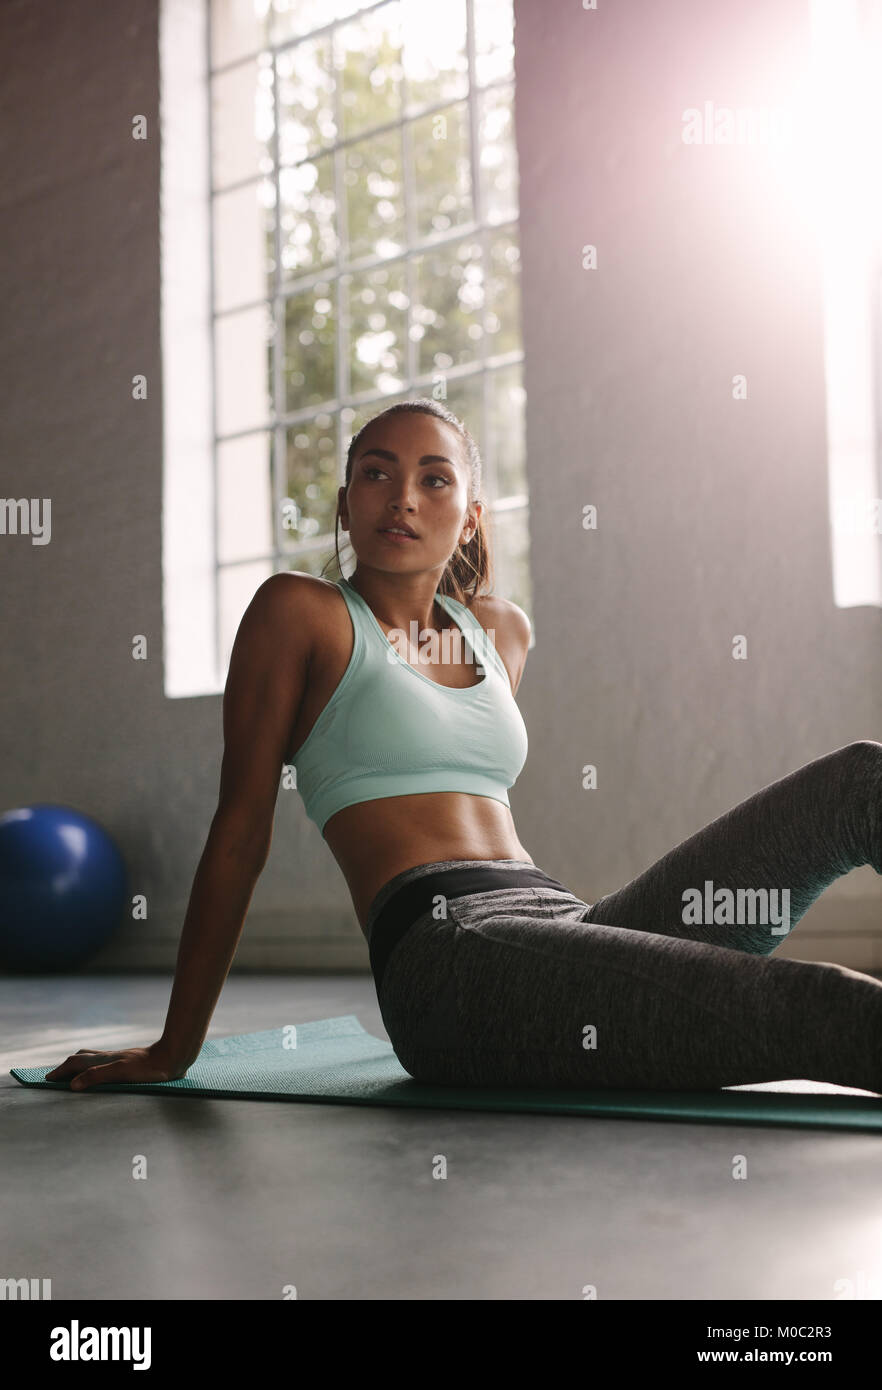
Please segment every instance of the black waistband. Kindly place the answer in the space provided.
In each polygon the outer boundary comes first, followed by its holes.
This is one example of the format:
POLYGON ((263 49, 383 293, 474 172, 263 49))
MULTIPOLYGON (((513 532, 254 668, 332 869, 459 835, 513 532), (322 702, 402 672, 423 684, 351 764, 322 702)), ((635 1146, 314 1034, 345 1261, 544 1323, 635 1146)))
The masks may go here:
POLYGON ((404 884, 388 899, 372 924, 369 947, 371 967, 378 992, 387 960, 396 944, 418 918, 432 908, 434 897, 440 893, 449 900, 479 892, 509 887, 545 887, 569 893, 567 887, 535 867, 494 866, 488 862, 488 866, 441 869, 404 884))

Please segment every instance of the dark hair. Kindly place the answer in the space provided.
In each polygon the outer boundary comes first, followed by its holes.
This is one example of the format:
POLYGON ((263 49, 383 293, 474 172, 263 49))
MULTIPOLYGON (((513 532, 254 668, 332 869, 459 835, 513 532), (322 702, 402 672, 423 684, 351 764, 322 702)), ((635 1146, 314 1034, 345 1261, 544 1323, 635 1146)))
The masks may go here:
MULTIPOLYGON (((470 599, 480 596, 484 585, 489 585, 492 577, 492 565, 485 509, 470 540, 464 545, 459 545, 447 565, 438 586, 440 592, 468 605, 470 599)), ((349 487, 356 450, 366 430, 378 421, 398 413, 419 412, 434 415, 454 428, 463 440, 469 472, 469 502, 484 502, 479 495, 482 482, 482 461, 476 441, 462 422, 445 406, 429 398, 419 398, 389 406, 367 421, 353 438, 348 448, 344 487, 349 487)), ((335 553, 338 569, 342 577, 339 547, 340 500, 338 496, 335 524, 335 553)), ((332 563, 330 558, 321 573, 332 563)))

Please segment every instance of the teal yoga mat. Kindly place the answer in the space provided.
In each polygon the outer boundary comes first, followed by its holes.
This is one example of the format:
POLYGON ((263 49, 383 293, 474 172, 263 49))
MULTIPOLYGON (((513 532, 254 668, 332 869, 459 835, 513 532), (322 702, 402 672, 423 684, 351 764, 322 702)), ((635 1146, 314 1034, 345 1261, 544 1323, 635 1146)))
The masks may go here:
MULTIPOLYGON (((771 1089, 725 1088, 715 1091, 566 1090, 548 1089, 468 1088, 428 1085, 414 1081, 399 1063, 390 1044, 367 1033, 354 1014, 207 1041, 185 1078, 163 1083, 107 1083, 85 1094, 114 1091, 204 1097, 323 1102, 329 1103, 487 1111, 509 1111, 701 1122, 869 1129, 882 1131, 882 1096, 822 1086, 809 1092, 795 1087, 816 1083, 773 1083, 771 1089)), ((44 1075, 58 1064, 58 1058, 47 1067, 12 1068, 10 1074, 23 1085, 68 1091, 68 1082, 47 1082, 44 1075)))

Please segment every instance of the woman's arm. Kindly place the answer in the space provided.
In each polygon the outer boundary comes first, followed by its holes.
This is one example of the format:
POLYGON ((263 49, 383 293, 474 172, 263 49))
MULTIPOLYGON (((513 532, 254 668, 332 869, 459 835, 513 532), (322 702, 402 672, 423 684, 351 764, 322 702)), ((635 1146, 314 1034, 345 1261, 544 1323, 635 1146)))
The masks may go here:
POLYGON ((221 772, 219 802, 195 877, 181 938, 168 1014, 159 1046, 176 1064, 189 1066, 198 1054, 237 948, 252 893, 268 857, 281 769, 307 681, 309 626, 297 610, 298 576, 275 575, 260 587, 242 619, 233 649, 223 702, 224 753, 221 772))
POLYGON ((303 576, 279 573, 262 583, 242 618, 233 648, 223 701, 224 748, 218 805, 196 873, 182 930, 170 1002, 162 1036, 149 1048, 106 1053, 79 1052, 46 1076, 50 1081, 77 1077, 80 1083, 169 1079, 184 1075, 199 1053, 238 944, 253 890, 269 854, 280 773, 306 686, 313 627, 306 619, 309 600, 303 576))
POLYGON ((215 815, 195 876, 179 944, 174 980, 164 1030, 154 1049, 178 1075, 183 1075, 199 1053, 241 937, 248 906, 266 858, 238 836, 235 822, 228 824, 215 815))

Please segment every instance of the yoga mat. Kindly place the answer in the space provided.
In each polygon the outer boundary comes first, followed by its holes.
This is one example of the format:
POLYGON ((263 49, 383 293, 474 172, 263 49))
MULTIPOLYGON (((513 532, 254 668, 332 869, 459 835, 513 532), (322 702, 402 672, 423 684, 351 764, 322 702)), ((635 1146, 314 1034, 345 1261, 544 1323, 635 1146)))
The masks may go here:
MULTIPOLYGON (((725 1088, 713 1091, 571 1090, 430 1086, 414 1081, 399 1063, 390 1044, 367 1033, 353 1014, 288 1027, 207 1040, 185 1078, 162 1083, 108 1083, 84 1094, 112 1091, 203 1097, 284 1100, 440 1109, 548 1113, 660 1120, 882 1130, 882 1097, 811 1083, 768 1083, 775 1089, 725 1088), (818 1092, 795 1089, 800 1085, 818 1086, 818 1092)), ((69 1082, 47 1082, 44 1075, 58 1064, 58 1059, 48 1066, 12 1068, 10 1073, 20 1084, 69 1091, 69 1082)))

